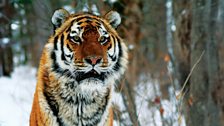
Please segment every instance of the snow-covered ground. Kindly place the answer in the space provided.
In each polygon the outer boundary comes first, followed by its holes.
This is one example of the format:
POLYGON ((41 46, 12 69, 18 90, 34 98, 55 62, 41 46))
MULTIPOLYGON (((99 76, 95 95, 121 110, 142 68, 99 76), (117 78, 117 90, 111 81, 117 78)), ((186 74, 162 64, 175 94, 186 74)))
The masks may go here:
POLYGON ((35 88, 36 82, 36 69, 32 68, 28 66, 19 66, 21 67, 16 67, 10 78, 8 77, 0 77, 0 126, 28 126, 29 124, 29 116, 31 109, 33 96, 35 88))

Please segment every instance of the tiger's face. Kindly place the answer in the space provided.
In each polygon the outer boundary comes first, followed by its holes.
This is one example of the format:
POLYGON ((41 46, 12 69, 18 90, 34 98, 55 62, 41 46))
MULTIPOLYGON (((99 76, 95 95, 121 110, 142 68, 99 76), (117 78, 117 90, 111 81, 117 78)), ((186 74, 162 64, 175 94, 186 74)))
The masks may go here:
POLYGON ((124 73, 127 63, 127 56, 126 47, 122 40, 118 35, 115 29, 120 23, 121 21, 119 14, 116 12, 109 12, 105 17, 100 17, 90 14, 82 14, 70 15, 66 10, 60 9, 53 14, 52 21, 55 27, 55 33, 51 40, 53 47, 51 51, 52 67, 52 71, 54 71, 60 76, 62 76, 76 80, 79 83, 92 81, 106 83, 106 81, 110 81, 118 79, 119 76, 124 73))

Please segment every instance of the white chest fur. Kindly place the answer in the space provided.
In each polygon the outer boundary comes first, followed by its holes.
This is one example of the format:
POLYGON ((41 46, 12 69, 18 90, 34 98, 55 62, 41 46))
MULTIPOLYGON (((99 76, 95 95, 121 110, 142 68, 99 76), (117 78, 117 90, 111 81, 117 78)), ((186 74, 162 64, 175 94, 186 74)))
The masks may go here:
POLYGON ((59 125, 66 126, 86 126, 84 125, 93 126, 103 126, 108 116, 108 109, 111 103, 110 99, 110 95, 112 90, 111 85, 105 84, 98 80, 94 79, 87 79, 78 84, 73 81, 68 82, 70 81, 65 82, 61 80, 60 85, 56 90, 51 90, 51 92, 48 91, 52 98, 53 102, 49 102, 50 108, 55 107, 54 112, 56 108, 55 116, 57 117, 57 122, 59 125))

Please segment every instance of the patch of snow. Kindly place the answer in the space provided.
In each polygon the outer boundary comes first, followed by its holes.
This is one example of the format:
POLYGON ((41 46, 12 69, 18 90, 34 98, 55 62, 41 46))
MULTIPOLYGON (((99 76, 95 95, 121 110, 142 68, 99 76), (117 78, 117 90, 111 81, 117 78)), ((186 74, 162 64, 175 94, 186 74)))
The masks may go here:
POLYGON ((99 11, 96 5, 94 4, 93 3, 91 10, 92 8, 93 14, 98 15, 100 15, 99 11))
POLYGON ((151 79, 150 76, 147 76, 144 75, 140 76, 139 84, 136 86, 135 91, 136 92, 135 99, 136 106, 138 119, 141 125, 146 126, 160 126, 164 125, 181 126, 186 126, 184 117, 178 112, 177 107, 177 102, 175 92, 176 91, 172 90, 174 88, 169 88, 169 99, 161 99, 162 95, 160 89, 160 85, 158 81, 156 80, 151 79), (178 122, 178 116, 182 116, 182 121, 178 122), (156 101, 157 98, 159 98, 159 102, 158 100, 156 101), (146 80, 143 78, 147 78, 146 80))
POLYGON ((116 0, 103 0, 106 1, 112 4, 118 1, 116 0))
POLYGON ((128 47, 129 50, 132 50, 136 47, 132 44, 129 44, 128 47))
POLYGON ((32 105, 33 96, 35 88, 36 82, 36 69, 33 68, 28 66, 20 66, 15 68, 14 72, 12 73, 11 77, 0 77, 0 97, 1 101, 0 106, 0 126, 28 126, 29 124, 29 117, 32 105))
POLYGON ((176 30, 176 26, 174 24, 171 26, 171 29, 174 33, 176 30))
POLYGON ((16 22, 11 24, 11 29, 14 30, 18 29, 19 27, 19 22, 16 22))
POLYGON ((69 5, 66 5, 62 7, 70 13, 75 13, 74 7, 73 7, 69 5))
POLYGON ((120 110, 123 111, 126 109, 124 105, 123 100, 121 94, 122 93, 114 92, 113 91, 112 98, 113 104, 114 104, 118 105, 120 110))
POLYGON ((141 125, 146 126, 162 126, 162 122, 159 110, 156 106, 152 105, 151 104, 153 100, 156 96, 160 95, 159 91, 158 83, 153 81, 154 80, 149 79, 148 83, 141 80, 140 81, 140 84, 136 87, 136 91, 134 91, 138 94, 135 96, 135 100, 137 109, 138 118, 141 125), (144 83, 141 83, 142 82, 144 82, 144 83))
POLYGON ((88 12, 89 8, 88 4, 86 3, 85 3, 83 8, 82 11, 84 12, 88 12))
POLYGON ((10 41, 10 39, 6 37, 2 38, 2 43, 4 44, 8 44, 10 41))
POLYGON ((171 1, 167 1, 166 4, 166 5, 167 8, 171 8, 172 6, 172 2, 171 1))
MULTIPOLYGON (((121 115, 121 120, 123 120, 122 124, 123 123, 126 125, 131 125, 131 123, 129 115, 126 111, 126 109, 122 96, 120 92, 113 92, 112 96, 112 100, 113 104, 119 107, 118 110, 122 112, 121 115)), ((116 120, 114 120, 114 124, 112 125, 117 126, 122 126, 121 122, 120 122, 116 120)))

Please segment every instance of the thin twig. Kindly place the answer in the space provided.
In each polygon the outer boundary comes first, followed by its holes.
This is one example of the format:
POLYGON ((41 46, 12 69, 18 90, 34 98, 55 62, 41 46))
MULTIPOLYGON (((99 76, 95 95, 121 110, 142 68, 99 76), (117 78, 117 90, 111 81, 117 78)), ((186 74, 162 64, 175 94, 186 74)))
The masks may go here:
POLYGON ((203 51, 199 58, 193 66, 185 81, 183 86, 180 92, 177 96, 182 96, 184 88, 185 88, 187 83, 190 78, 190 77, 192 74, 195 68, 201 60, 203 55, 204 55, 205 51, 203 51))
POLYGON ((141 121, 139 119, 139 117, 142 107, 144 100, 143 98, 140 105, 139 111, 137 115, 137 121, 141 121))

